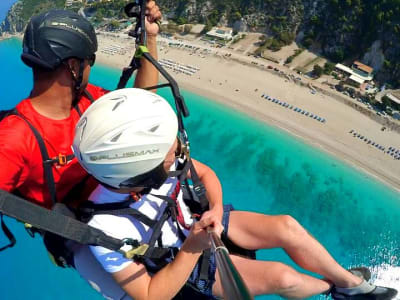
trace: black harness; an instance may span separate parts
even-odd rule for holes
[[[50,196],[52,203],[55,204],[58,202],[57,199],[56,187],[52,169],[54,165],[65,165],[74,158],[74,154],[66,155],[60,154],[56,157],[50,158],[44,140],[42,136],[37,129],[33,126],[31,122],[18,112],[16,108],[12,108],[14,109],[0,111],[0,121],[8,117],[13,115],[18,117],[24,121],[28,126],[31,130],[38,144],[41,153],[44,173],[44,177]],[[15,238],[4,222],[2,213],[0,211],[1,222],[1,226],[3,231],[8,238],[10,242],[9,244],[1,248],[0,247],[0,251],[13,246],[16,242]],[[85,96],[89,99],[90,103],[95,102],[92,96],[85,88],[84,92]],[[32,237],[35,233],[35,229],[31,227],[27,227],[27,231]],[[74,107],[80,117],[82,114],[77,103]],[[14,192],[18,195],[18,191]]]

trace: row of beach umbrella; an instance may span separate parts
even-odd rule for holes
[[[322,123],[326,123],[326,119],[319,116],[315,114],[294,106],[288,103],[275,98],[273,98],[268,95],[264,93],[260,96],[263,98],[267,99],[267,100],[287,108],[316,120]]]
[[[380,150],[387,154],[391,155],[394,159],[399,160],[400,160],[400,150],[393,147],[392,146],[388,147],[388,150],[385,149],[387,148],[379,144],[359,133],[358,133],[353,129],[348,132],[353,135],[353,137],[357,138],[378,149],[379,150]]]

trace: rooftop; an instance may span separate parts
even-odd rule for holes
[[[363,71],[369,74],[373,72],[373,68],[364,64],[362,64],[362,63],[358,61],[354,61],[353,65],[355,65],[358,69]]]

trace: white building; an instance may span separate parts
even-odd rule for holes
[[[233,31],[231,28],[223,27],[213,27],[210,31],[206,33],[207,36],[227,41],[232,39],[233,35]]]
[[[397,92],[395,95],[391,93],[387,93],[386,96],[393,102],[399,105],[400,105],[400,97],[399,97],[400,95],[397,95]]]
[[[346,74],[349,77],[348,80],[354,83],[359,86],[363,84],[365,82],[372,81],[373,79],[373,75],[372,73],[373,69],[358,62],[353,63],[353,68],[348,67],[342,64],[336,64],[335,67],[338,72]],[[369,71],[370,72],[361,72],[360,69],[362,68]],[[357,65],[357,69],[355,69],[356,67]],[[368,67],[369,69],[366,68]]]

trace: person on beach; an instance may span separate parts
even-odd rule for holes
[[[195,222],[184,195],[181,181],[175,177],[187,162],[188,153],[183,150],[178,136],[178,122],[174,111],[165,99],[153,93],[139,89],[124,89],[109,93],[98,100],[83,114],[76,128],[73,149],[76,156],[83,167],[101,183],[89,197],[91,213],[87,218],[89,224],[118,239],[130,239],[153,246],[170,249],[169,255],[160,261],[138,256],[132,260],[126,258],[120,253],[98,246],[76,246],[74,256],[76,269],[91,285],[108,299],[170,299],[179,296],[183,299],[215,299],[223,296],[221,281],[213,254],[208,257],[202,252],[210,247],[207,231],[211,226],[218,234],[222,234],[238,247],[249,250],[272,248],[283,248],[296,264],[304,269],[321,275],[325,279],[319,279],[299,272],[280,262],[260,261],[239,255],[231,254],[231,258],[253,295],[268,294],[278,294],[286,298],[303,298],[322,293],[331,293],[334,299],[393,299],[397,293],[394,289],[375,286],[368,282],[371,275],[366,267],[348,271],[341,267],[319,243],[294,219],[288,215],[272,216],[249,212],[233,210],[232,206],[224,206],[222,202],[222,189],[217,176],[207,165],[192,159],[199,176],[206,188],[210,209],[203,213],[199,221]],[[114,210],[107,213],[106,208],[124,207],[123,211]],[[204,259],[208,261],[208,269],[202,269]]]
[[[63,201],[75,186],[88,176],[72,156],[71,144],[72,145],[74,128],[80,116],[94,100],[108,92],[104,89],[88,83],[91,68],[95,62],[97,47],[97,39],[93,26],[83,17],[71,11],[63,10],[51,10],[32,17],[28,24],[24,35],[22,61],[33,70],[33,88],[28,98],[21,101],[0,123],[0,157],[2,164],[0,175],[0,189],[12,192],[16,192],[24,198],[49,209],[56,202]],[[153,0],[147,3],[147,14],[146,25],[148,48],[152,56],[157,58],[156,45],[156,37],[159,31],[156,21],[161,18],[161,13]],[[158,71],[144,59],[135,80],[135,87],[155,86],[158,80]]]

